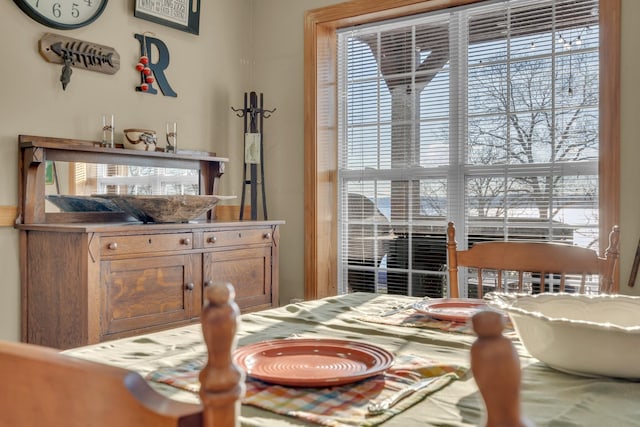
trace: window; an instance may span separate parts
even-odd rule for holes
[[[338,263],[338,169],[337,120],[338,78],[337,73],[338,55],[336,39],[338,30],[355,25],[366,26],[387,19],[397,19],[464,5],[490,4],[480,0],[426,0],[417,2],[413,0],[354,0],[308,11],[305,15],[305,104],[304,121],[305,157],[305,240],[305,299],[314,299],[338,294]],[[599,235],[603,237],[620,218],[620,185],[618,172],[620,163],[620,26],[621,0],[598,0],[600,42],[599,93],[598,214],[600,222]],[[601,250],[607,245],[600,243]]]
[[[550,240],[598,248],[598,91],[599,57],[598,3],[593,0],[513,0],[448,10],[366,27],[345,28],[338,34],[338,67],[339,97],[338,111],[339,233],[342,291],[373,291],[435,297],[446,295],[446,221],[455,220],[463,244],[486,240]]]

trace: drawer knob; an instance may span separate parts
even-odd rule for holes
[[[191,240],[190,238],[186,238],[182,240],[182,244],[186,246],[189,246],[191,244]]]
[[[185,285],[187,286],[185,286],[187,290],[193,290],[195,288],[195,284],[192,282],[190,282]]]
[[[207,240],[208,243],[216,243],[217,239],[217,237],[215,236],[210,236]]]
[[[210,280],[206,280],[208,281],[205,281],[203,285],[204,287],[208,287],[212,285],[214,283]]]
[[[270,240],[271,238],[271,234],[272,233],[268,232],[263,235],[263,236],[265,240]]]
[[[108,242],[107,248],[111,250],[116,250],[118,246],[117,242],[110,242],[109,244]]]

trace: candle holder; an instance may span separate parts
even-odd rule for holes
[[[102,116],[102,139],[101,146],[109,148],[115,148],[114,139],[114,134],[115,130],[114,123],[114,114],[107,114]]]
[[[178,133],[177,132],[177,122],[166,122],[166,140],[167,144],[165,148],[165,152],[169,152],[176,153],[178,149],[177,146]]]

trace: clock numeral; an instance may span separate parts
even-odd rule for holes
[[[52,6],[52,15],[57,18],[60,18],[62,14],[62,7],[60,3],[54,3]],[[75,18],[77,19],[80,15],[80,10],[79,8],[80,4],[76,3],[72,3],[71,8],[71,17]],[[84,1],[88,7],[92,7],[92,0],[84,0]],[[36,0],[36,8],[39,4],[39,0]]]
[[[58,3],[54,3],[52,7],[52,13],[54,17],[59,18],[61,15],[61,5]]]

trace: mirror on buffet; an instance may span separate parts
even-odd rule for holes
[[[100,196],[113,195],[200,195],[199,182],[199,171],[195,169],[186,169],[140,166],[118,165],[57,161],[47,161],[45,172],[45,209],[46,213],[63,212],[107,212],[121,210],[107,197]]]

